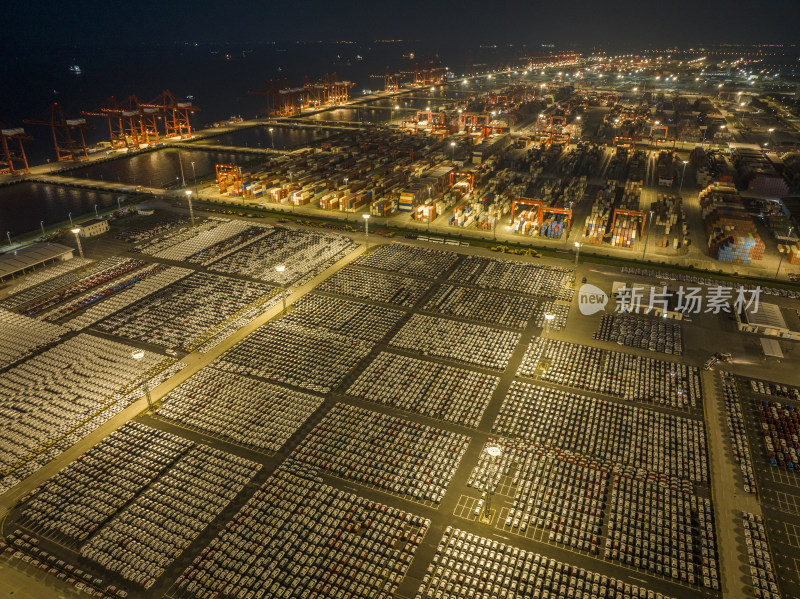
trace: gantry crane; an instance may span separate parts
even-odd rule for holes
[[[516,213],[517,206],[522,206],[532,208],[536,213],[536,218],[534,222],[536,222],[538,226],[543,221],[543,205],[541,201],[535,199],[522,197],[518,197],[512,201],[512,206],[509,224],[513,226],[515,213]]]
[[[339,80],[335,72],[331,74],[325,74],[319,81],[312,83],[306,78],[304,86],[306,93],[304,100],[304,107],[316,107],[346,103],[349,99],[349,89],[355,85],[355,83],[348,81]]]
[[[154,108],[160,110],[164,119],[165,131],[165,137],[175,137],[186,138],[191,137],[191,127],[190,118],[191,114],[200,110],[189,101],[176,98],[169,90],[165,90],[162,94],[149,103],[141,104],[140,107],[147,108]]]
[[[416,87],[434,85],[444,82],[446,78],[447,69],[441,66],[440,61],[438,59],[430,59],[421,66],[417,63],[412,71],[400,71],[404,74],[409,74],[413,76],[412,81],[412,85]]]
[[[391,73],[388,65],[384,75],[371,75],[372,78],[384,78],[384,92],[389,93],[395,93],[399,91],[400,85],[401,73]]]
[[[463,127],[466,130],[478,129],[479,128],[484,130],[490,126],[491,119],[491,115],[478,113],[467,112],[458,114],[458,126],[460,131]]]
[[[49,121],[41,120],[23,120],[27,124],[50,126],[58,161],[74,161],[89,159],[85,141],[84,131],[93,128],[83,118],[77,119],[67,119],[59,103],[53,103],[51,107],[51,116]],[[77,132],[80,139],[73,139],[72,135],[73,131]]]
[[[29,167],[23,145],[23,140],[29,140],[33,138],[26,134],[23,128],[2,128],[0,131],[0,138],[2,142],[3,153],[0,157],[0,174],[10,174],[15,175],[29,172]]]
[[[269,80],[265,86],[260,90],[250,91],[246,92],[250,95],[261,95],[266,96],[267,102],[267,114],[271,116],[280,115],[281,105],[280,95],[281,91],[289,88],[288,78],[273,80]]]
[[[446,116],[443,112],[433,111],[421,110],[416,112],[415,119],[417,123],[426,122],[430,127],[439,126],[446,126],[447,123]]]
[[[241,167],[236,165],[224,164],[215,164],[216,176],[220,194],[230,193],[234,196],[240,196],[242,193],[243,180]]]
[[[120,103],[112,96],[106,102],[104,106],[95,111],[81,111],[84,116],[98,116],[106,118],[108,122],[110,141],[112,149],[129,148],[137,148],[148,142],[151,135],[158,136],[156,125],[156,118],[158,109],[149,107],[141,107],[138,99],[134,96],[130,96]],[[148,125],[145,127],[144,110],[152,111],[147,114]]]

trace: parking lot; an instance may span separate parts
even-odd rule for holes
[[[796,597],[800,595],[800,539],[800,474],[792,463],[791,470],[786,458],[790,458],[792,439],[797,437],[792,431],[794,410],[800,409],[797,388],[759,379],[736,377],[744,422],[749,438],[749,446],[752,456],[756,481],[764,515],[763,522],[771,549],[775,572],[784,596]],[[778,455],[787,449],[784,459]],[[781,440],[789,444],[781,447]]]
[[[473,247],[450,252],[425,243],[375,245],[367,255],[342,235],[292,229],[291,233],[209,221],[207,245],[200,248],[178,220],[149,237],[140,226],[131,241],[89,247],[90,255],[112,250],[125,260],[140,255],[145,267],[162,259],[192,273],[137,300],[138,319],[127,306],[0,374],[19,385],[32,366],[82,339],[151,349],[153,367],[176,344],[185,374],[176,376],[177,366],[150,382],[161,407],[121,427],[11,510],[2,526],[11,559],[3,565],[29,574],[52,570],[53,576],[107,596],[199,597],[223,591],[236,596],[363,596],[430,597],[519,596],[719,597],[724,587],[706,413],[699,369],[707,353],[696,341],[717,328],[737,347],[748,347],[720,316],[680,325],[684,354],[663,351],[658,337],[677,334],[649,323],[639,328],[657,341],[629,347],[610,338],[593,339],[604,315],[585,316],[577,310],[575,280],[587,272],[602,287],[631,276],[527,258],[501,260]],[[750,389],[737,377],[768,538],[782,595],[792,596],[800,553],[800,483],[788,468],[770,466]],[[265,250],[268,239],[284,255],[291,275],[288,312],[282,314],[279,281],[266,275],[275,267]],[[209,314],[163,298],[200,277],[210,294],[175,292],[176,299],[221,305]],[[23,291],[38,304],[76,282],[69,276],[60,286],[51,282]],[[138,388],[135,362],[108,389]],[[90,381],[106,372],[84,361],[80,375]],[[75,301],[72,294],[42,310],[45,315]],[[158,322],[174,324],[176,332],[157,337]],[[188,259],[214,249],[214,259]],[[160,306],[160,321],[144,318]],[[53,388],[54,397],[68,396],[69,390]],[[788,365],[775,370],[791,381]],[[229,292],[231,284],[254,295]],[[738,463],[727,474],[742,477]],[[744,590],[754,582],[740,576]]]

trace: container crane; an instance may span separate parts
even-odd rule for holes
[[[23,140],[29,140],[33,138],[26,134],[23,128],[2,128],[0,131],[0,139],[2,143],[3,154],[0,157],[0,174],[10,174],[15,175],[29,172],[29,167],[23,145]],[[16,143],[16,149],[13,147]]]
[[[266,96],[267,104],[267,114],[271,116],[281,116],[281,99],[280,95],[282,91],[289,88],[288,78],[273,80],[269,80],[264,88],[259,90],[247,91],[248,95],[259,95]]]
[[[84,118],[74,119],[67,119],[59,103],[52,103],[50,120],[23,120],[26,124],[47,126],[51,128],[57,158],[58,162],[84,160],[89,159],[85,141],[84,131],[92,128]],[[77,132],[79,139],[73,139],[72,132]]]
[[[384,92],[389,93],[395,93],[399,91],[400,85],[401,73],[391,73],[389,68],[387,65],[385,75],[369,75],[373,78],[384,78]]]
[[[166,90],[152,101],[146,104],[141,104],[139,107],[159,109],[164,118],[165,132],[165,137],[174,137],[187,138],[191,137],[191,127],[190,118],[191,114],[200,110],[198,107],[193,105],[191,101],[180,100],[174,96],[171,91]]]
[[[97,116],[107,118],[111,145],[112,149],[131,148],[137,148],[146,143],[149,136],[145,134],[145,128],[143,118],[143,114],[140,110],[138,101],[135,96],[130,96],[120,103],[112,95],[104,106],[95,111],[81,111],[84,116]],[[152,115],[153,127],[155,124],[155,115]]]
[[[220,194],[230,193],[232,195],[237,197],[242,195],[243,180],[241,167],[229,164],[215,164],[216,176]]]

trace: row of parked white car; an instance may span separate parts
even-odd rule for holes
[[[692,366],[624,353],[604,350],[595,347],[539,337],[533,339],[527,350],[517,376],[533,377],[571,387],[593,391],[633,401],[642,402],[677,409],[690,410],[700,405],[702,395],[698,369]]]
[[[722,371],[721,376],[722,393],[725,407],[726,419],[729,432],[731,436],[732,454],[735,461],[739,464],[743,478],[743,487],[746,493],[756,494],[757,489],[756,482],[743,414],[736,380],[733,374]]]
[[[574,272],[570,269],[559,267],[552,267],[517,261],[476,256],[466,256],[456,268],[449,278],[452,282],[470,285],[481,288],[521,293],[571,302],[574,292]]]
[[[12,279],[10,293],[12,297],[7,298],[0,302],[0,307],[11,309],[19,303],[24,303],[22,296],[22,292],[36,286],[53,280],[71,273],[75,277],[79,277],[81,274],[72,271],[87,267],[92,264],[93,260],[84,258],[75,257],[66,261],[58,261],[53,264],[48,265],[36,271],[27,274],[22,278]]]
[[[316,287],[317,291],[369,300],[406,307],[414,307],[431,286],[429,280],[406,277],[384,272],[377,272],[348,265]]]
[[[139,398],[140,394],[119,395],[122,391],[134,389],[141,376],[141,369],[151,369],[165,358],[149,352],[139,361],[132,359],[132,346],[102,338],[81,334],[49,349],[0,374],[0,445],[4,448],[0,455],[0,471],[8,473],[0,479],[0,490],[4,490],[35,470],[105,421],[130,401]]]
[[[459,254],[451,252],[408,245],[400,243],[389,243],[381,246],[369,254],[358,257],[354,264],[374,269],[430,279],[436,279],[453,266],[459,258]]]
[[[195,255],[202,255],[209,247],[242,233],[253,226],[250,222],[242,220],[229,220],[212,218],[198,227],[179,230],[173,234],[165,236],[165,239],[151,242],[140,251],[152,255],[157,258],[167,260],[184,261]],[[265,235],[271,230],[267,225],[261,225]]]
[[[116,284],[130,273],[145,266],[145,262],[138,259],[111,259],[112,264],[101,270],[95,269],[62,289],[52,291],[40,296],[35,301],[16,308],[20,312],[30,316],[39,315],[56,305],[69,300],[74,300],[86,292],[96,292],[102,289],[108,284]]]
[[[761,516],[746,512],[742,512],[744,532],[753,587],[753,594],[756,599],[780,599],[782,595],[777,585],[771,552],[768,543],[766,529]]]
[[[372,349],[371,343],[322,329],[308,328],[277,320],[259,328],[222,355],[214,364],[218,369],[237,374],[246,374],[322,393],[328,393],[338,386],[348,373],[354,370],[358,364]]]
[[[162,399],[162,407],[157,411],[157,415],[182,426],[198,430],[229,442],[268,452],[277,452],[296,431],[319,407],[324,399],[320,396],[302,393],[252,378],[231,373],[209,366],[201,370]]]
[[[43,535],[68,545],[78,545],[115,515],[126,504],[134,498],[193,445],[186,439],[133,422],[129,422],[106,438],[37,489],[23,507],[22,516],[26,524]]]
[[[191,274],[193,271],[183,268],[158,264],[159,270],[144,278],[140,278],[134,284],[112,294],[98,302],[88,305],[75,313],[64,322],[64,326],[74,330],[82,330],[140,301],[150,295],[161,290]]]
[[[93,535],[80,549],[80,554],[107,569],[118,573],[125,579],[149,589],[179,555],[238,494],[260,469],[261,465],[237,456],[200,445],[191,448],[163,473],[112,520]]]
[[[327,330],[346,337],[354,338],[376,343],[385,337],[404,315],[404,311],[338,298],[314,294],[309,294],[293,304],[291,312],[283,318],[284,322],[298,325],[303,327]]]
[[[60,325],[45,322],[9,311],[0,308],[0,331],[2,331],[2,343],[0,343],[0,368],[3,368],[21,359],[54,343],[69,331]]]
[[[355,249],[357,245],[347,237],[336,233],[276,228],[269,234],[261,237],[224,257],[215,261],[211,267],[215,271],[249,276],[278,285],[300,285]],[[283,265],[285,269],[282,273],[276,270],[277,265]]]
[[[278,293],[278,289],[265,284],[235,279],[209,273],[196,272],[150,294],[146,297],[97,323],[98,329],[126,338],[150,343],[170,348],[190,349],[195,342],[219,324],[232,317],[252,303]]]
[[[430,525],[430,520],[326,485],[303,467],[290,460],[274,473],[175,582],[173,596],[185,593],[195,597],[213,596],[223,592],[226,596],[258,599],[298,597],[324,598],[365,597],[387,599],[394,595]]]
[[[562,390],[514,380],[510,387],[491,432],[514,438],[519,438],[549,446],[563,448],[577,453],[698,482],[708,482],[707,454],[704,425],[701,420],[676,416],[653,410],[576,394]]]
[[[227,237],[218,240],[206,247],[199,250],[185,259],[186,262],[206,266],[224,258],[245,248],[250,244],[259,239],[270,235],[275,230],[267,225],[255,224],[250,225]]]
[[[3,308],[10,310],[17,310],[24,306],[33,304],[39,300],[50,297],[59,290],[69,286],[80,280],[101,272],[121,263],[125,259],[117,257],[111,257],[95,263],[93,261],[76,258],[50,266],[40,272],[27,275],[19,285],[12,290],[13,295],[3,300],[0,304]],[[81,269],[82,265],[86,269]]]
[[[523,329],[534,314],[538,302],[530,296],[508,294],[492,291],[454,285],[444,284],[436,292],[424,307],[425,311],[464,318],[512,328]]]
[[[660,593],[598,573],[594,572],[484,537],[448,526],[416,594],[414,599],[493,599],[499,597],[510,599],[578,599],[671,599]]]
[[[529,527],[543,529],[548,535],[549,542],[566,545],[580,551],[597,553],[600,542],[609,472],[600,469],[598,462],[575,462],[572,455],[546,449],[542,446],[523,442],[512,442],[502,438],[490,440],[487,446],[500,446],[502,454],[494,457],[484,450],[466,485],[479,489],[484,493],[504,491],[512,500],[503,524],[514,533],[525,535]]]
[[[648,479],[642,480],[627,476],[614,476],[609,501],[609,519],[605,553],[606,558],[688,584],[718,590],[719,586],[713,510],[709,499],[679,489],[669,488],[656,481]]]
[[[467,436],[419,424],[415,422],[343,404],[337,403],[315,427],[293,454],[296,459],[345,479],[417,500],[439,504],[470,440]]]
[[[188,215],[178,214],[161,217],[156,219],[149,219],[144,222],[133,224],[129,223],[125,230],[114,234],[115,238],[135,244],[140,244],[155,237],[162,237],[169,232],[190,224],[190,219]]]
[[[406,411],[470,427],[477,428],[499,381],[497,376],[382,351],[367,367],[346,392],[350,395]]]
[[[390,345],[424,355],[429,355],[499,370],[505,369],[520,338],[519,333],[415,313],[391,339]]]

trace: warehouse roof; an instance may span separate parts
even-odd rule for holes
[[[771,356],[783,359],[784,355],[777,340],[772,339],[760,338],[762,350],[765,356]]]
[[[68,259],[72,257],[73,249],[67,246],[55,243],[38,243],[3,253],[0,257],[0,278],[14,275],[26,269],[34,267],[54,259],[69,255]]]
[[[779,305],[760,302],[756,308],[755,304],[745,306],[743,320],[748,324],[761,327],[786,330],[788,327],[785,319],[782,314]]]

